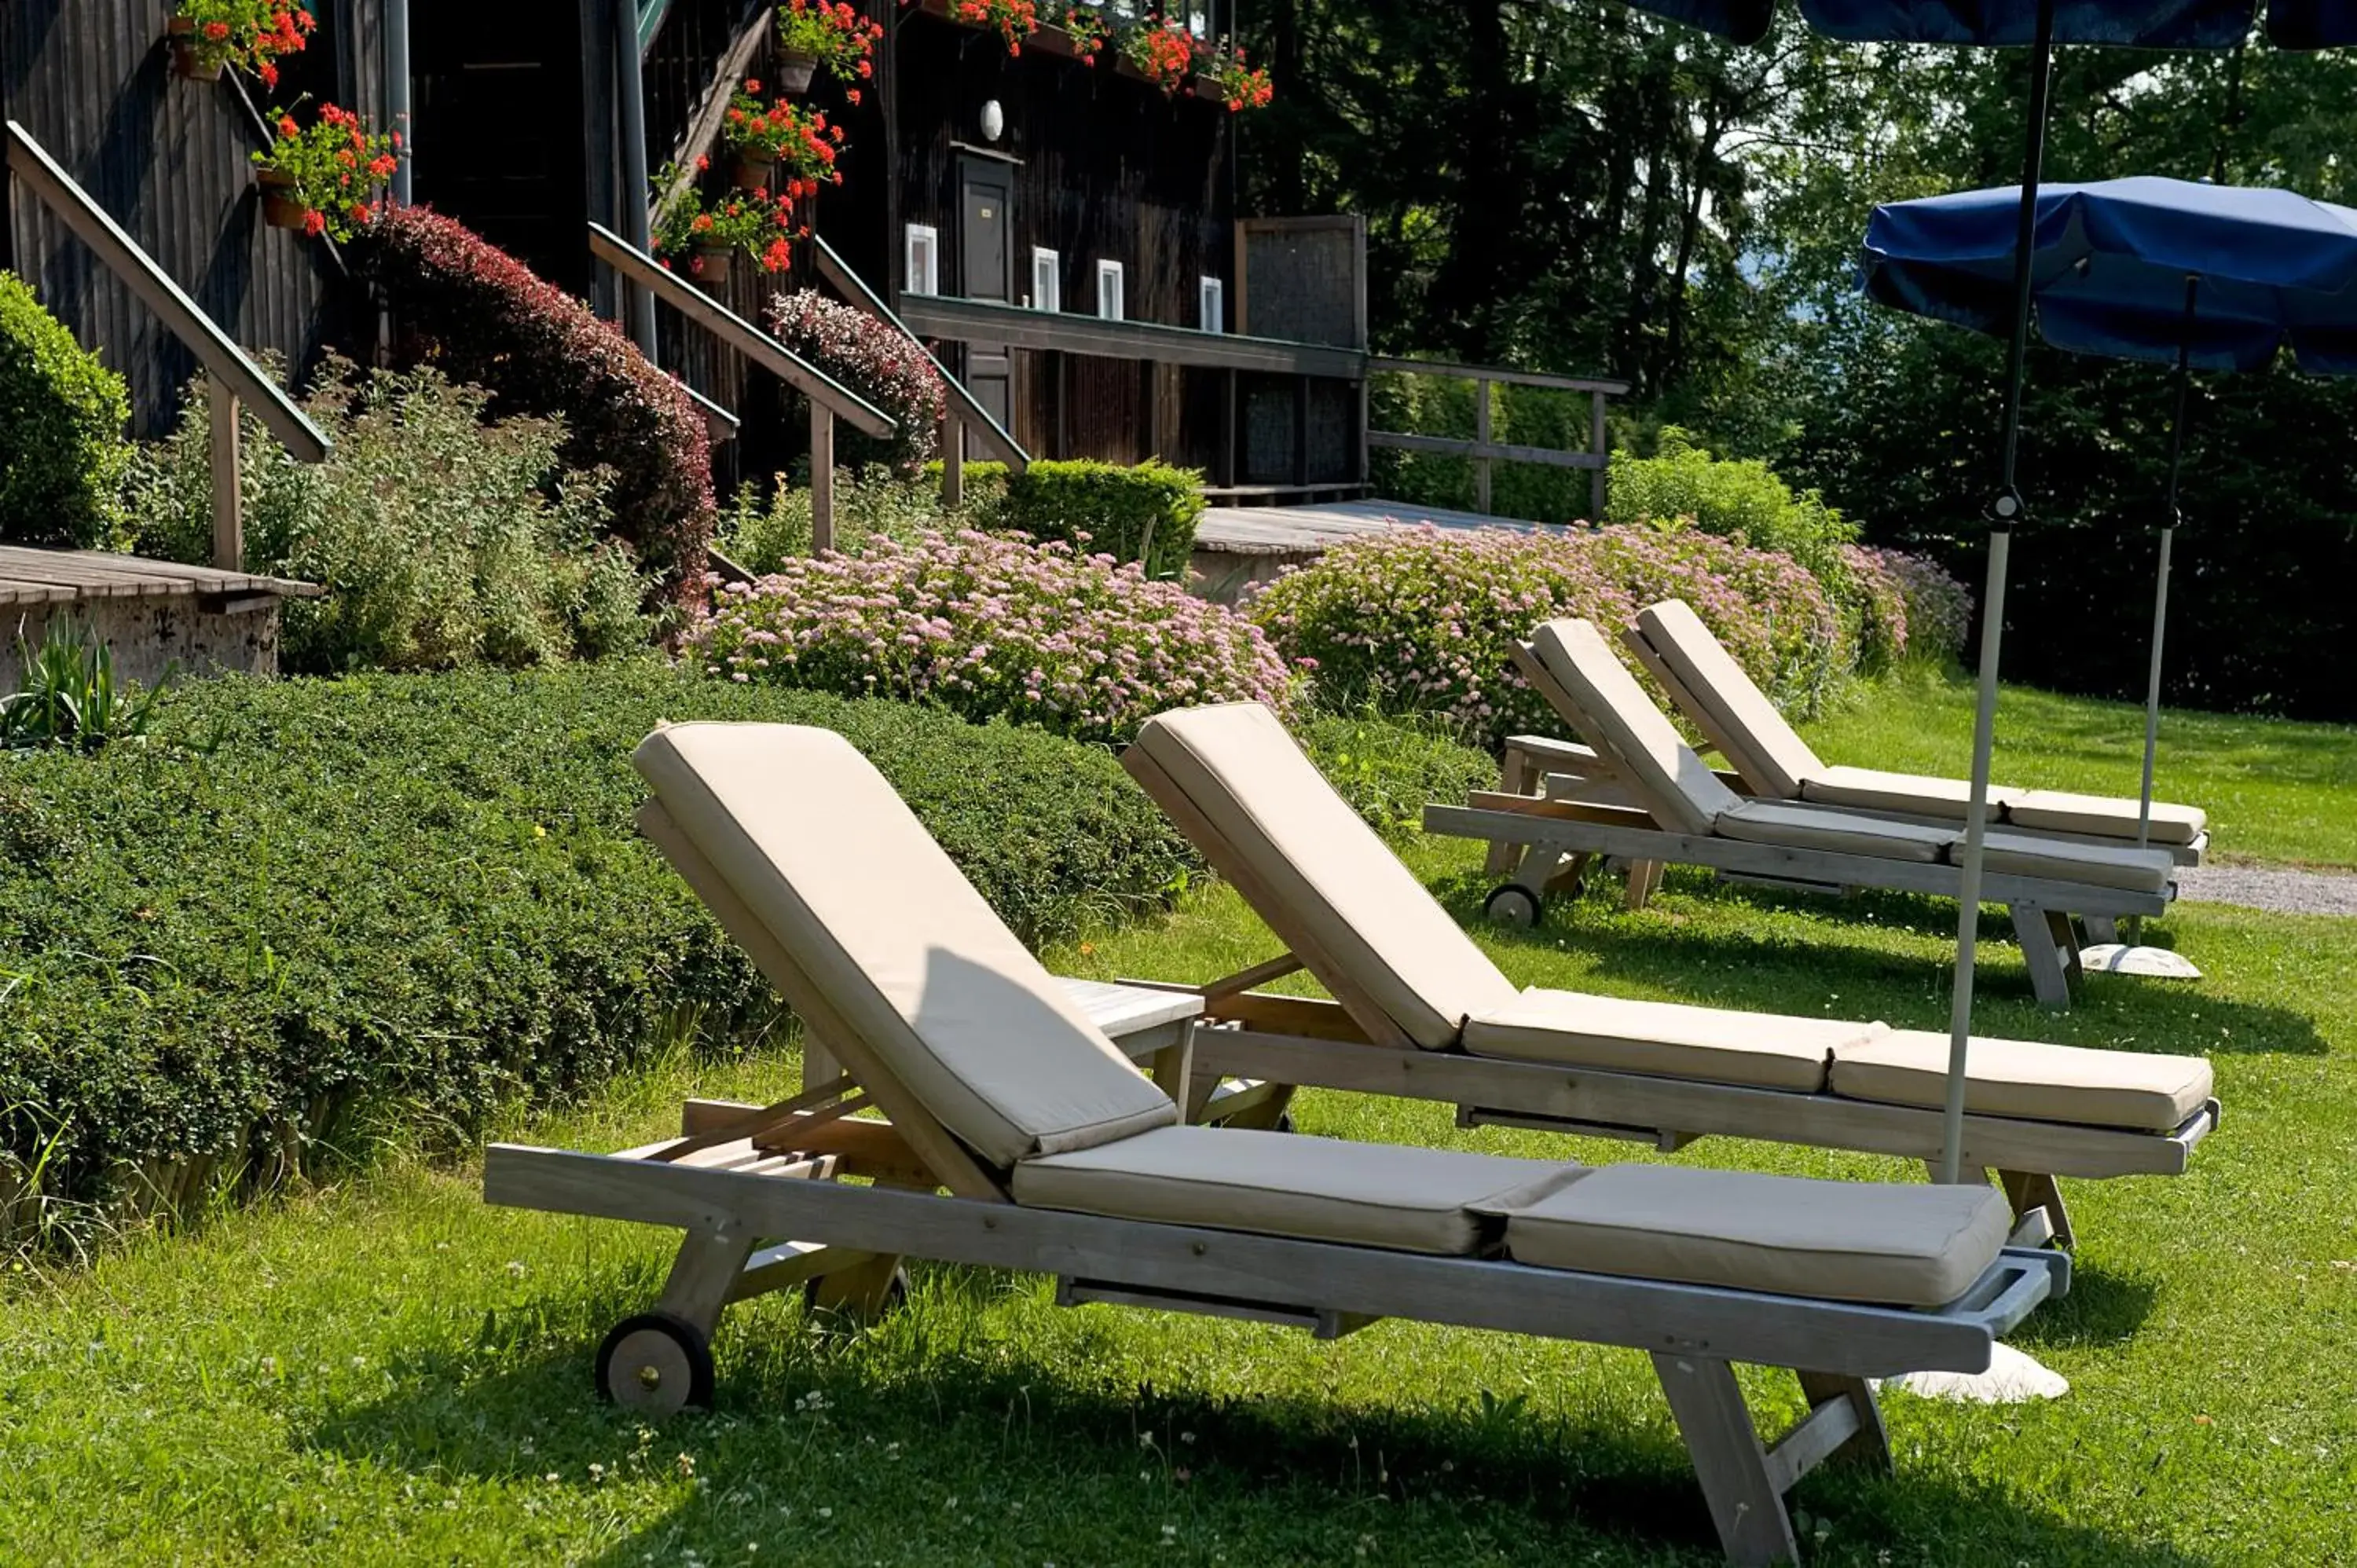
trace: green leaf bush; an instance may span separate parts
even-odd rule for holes
[[[1716,458],[1687,432],[1674,425],[1663,428],[1655,456],[1641,458],[1621,449],[1611,454],[1608,472],[1606,522],[1633,525],[1685,520],[1701,532],[1792,556],[1823,577],[1841,575],[1840,547],[1856,542],[1861,531],[1813,490],[1796,494],[1761,461]]]
[[[1042,542],[1062,541],[1084,553],[1109,553],[1118,562],[1135,562],[1146,552],[1146,575],[1158,580],[1183,580],[1192,553],[1194,532],[1203,509],[1200,474],[1154,461],[1130,466],[1090,460],[1038,460],[1020,474],[1006,473],[999,465],[971,465],[968,471],[984,486],[1003,482],[1002,524]]]
[[[658,723],[703,718],[814,723],[842,731],[873,758],[997,910],[1034,942],[1161,908],[1201,868],[1191,851],[1104,749],[905,705],[712,682],[650,660],[533,671],[197,683],[168,692],[144,745],[22,755],[0,770],[0,1251],[44,1203],[88,1214],[200,1201],[242,1171],[247,1183],[373,1137],[465,1139],[517,1102],[576,1090],[694,1031],[709,1049],[755,1038],[776,1016],[769,988],[631,822],[644,791],[627,757]]]
[[[289,599],[282,609],[281,665],[291,673],[446,668],[480,662],[511,667],[630,652],[648,646],[651,623],[640,608],[651,592],[627,545],[606,535],[608,470],[566,471],[562,421],[521,415],[494,420],[486,390],[455,384],[428,366],[408,372],[368,371],[331,358],[307,401],[307,411],[334,444],[328,460],[314,467],[290,458],[252,415],[241,456],[249,567],[327,585],[326,599]],[[209,382],[192,381],[175,433],[141,452],[128,484],[144,553],[191,563],[210,559],[212,511],[208,437]]]
[[[131,409],[125,382],[41,306],[30,287],[10,273],[0,271],[0,543],[80,548],[117,548],[121,542],[120,486],[135,450],[124,434]]]

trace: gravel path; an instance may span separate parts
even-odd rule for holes
[[[2292,867],[2225,865],[2179,868],[2179,896],[2188,900],[2230,904],[2275,912],[2357,917],[2357,874],[2303,870]]]

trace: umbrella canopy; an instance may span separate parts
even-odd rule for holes
[[[2042,185],[2037,192],[2030,274],[2037,329],[2049,343],[2070,351],[2227,371],[2260,370],[2287,345],[2304,370],[2318,373],[2357,374],[2357,210],[2281,191],[2139,177],[2097,183]],[[1862,255],[1862,287],[1878,303],[2000,336],[2014,320],[2014,243],[2021,191],[2008,187],[1883,205],[1870,218]],[[2198,280],[2198,293],[2189,303],[2188,279]]]
[[[1989,47],[2029,47],[2037,39],[2040,0],[1799,0],[1799,10],[1813,27],[1829,37],[1853,42],[1880,41]],[[2052,38],[2055,43],[2210,50],[2230,49],[2246,38],[2257,9],[2253,0],[2052,0]],[[2266,7],[2267,36],[2276,46],[2304,50],[2357,41],[2357,10],[2345,0],[2273,0]],[[1772,23],[1775,0],[1630,0],[1633,6],[1749,44],[1765,37]]]

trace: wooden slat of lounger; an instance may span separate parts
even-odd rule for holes
[[[1494,1262],[1101,1217],[834,1183],[783,1181],[538,1148],[495,1144],[485,1157],[485,1198],[495,1204],[682,1227],[701,1226],[726,1213],[747,1232],[986,1267],[1049,1272],[1122,1284],[1252,1301],[1289,1301],[1318,1307],[1868,1377],[1915,1369],[1985,1369],[1992,1338],[1986,1325],[1952,1316]]]
[[[1661,861],[1797,882],[1884,888],[1955,897],[1960,888],[1960,869],[1944,862],[1912,862],[1622,826],[1543,811],[1484,810],[1435,804],[1426,806],[1423,820],[1427,832],[1478,840],[1550,843],[1637,861]],[[2173,893],[2149,893],[2091,884],[2012,876],[1985,876],[1981,897],[1991,904],[2035,906],[2087,915],[2165,914]]]
[[[1448,1052],[1390,1049],[1250,1029],[1198,1031],[1194,1067],[1204,1075],[1235,1074],[1345,1090],[1418,1099],[1498,1111],[1501,1117],[1739,1137],[1921,1159],[1940,1155],[1944,1143],[1941,1111],[1887,1102]],[[1966,1165],[2085,1177],[2182,1174],[2191,1147],[2215,1124],[2215,1111],[2206,1107],[2178,1130],[2164,1133],[1975,1115],[1965,1118]]]

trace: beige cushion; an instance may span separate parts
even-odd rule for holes
[[[2007,820],[2018,827],[2123,839],[2135,842],[2140,806],[2137,800],[2040,789],[2024,792],[2007,807]],[[2184,845],[2192,843],[2206,828],[2206,814],[2200,808],[2154,801],[2149,842],[2161,844]]]
[[[2166,849],[2137,849],[2132,844],[2088,844],[2017,832],[1995,832],[1986,833],[1984,865],[1988,874],[2037,878],[2134,891],[2158,893],[2169,887],[2175,875],[2174,860]],[[1963,835],[1960,830],[1949,858],[1961,865],[1964,856]]]
[[[1609,754],[1630,779],[1648,794],[1647,806],[1664,825],[1686,833],[1707,833],[1714,819],[1740,801],[1688,746],[1593,624],[1583,619],[1565,618],[1545,622],[1533,633],[1532,650],[1547,674],[1560,684],[1577,711],[1565,715],[1589,742]]]
[[[2212,1097],[2212,1066],[2202,1058],[2093,1049],[2020,1040],[1975,1037],[1968,1048],[1966,1109],[1976,1114],[2146,1131],[2166,1131],[2179,1126]],[[1854,1100],[1932,1108],[1944,1106],[1950,1038],[1943,1032],[1892,1031],[1877,1041],[1843,1052],[1834,1062],[1830,1085],[1836,1095]]]
[[[1751,800],[1720,814],[1714,826],[1723,837],[1757,843],[1927,864],[1941,861],[1957,836],[1956,830],[1894,822],[1831,809]]]
[[[1313,1136],[1200,1126],[1164,1128],[1097,1148],[1025,1161],[1013,1173],[1013,1196],[1025,1206],[1431,1253],[1469,1254],[1497,1231],[1493,1217],[1538,1200],[1585,1174],[1578,1165],[1413,1146],[1364,1144]]]
[[[1755,793],[1787,800],[1801,798],[1803,780],[1824,769],[1817,757],[1688,605],[1674,598],[1646,607],[1637,617],[1637,630],[1689,695],[1707,711],[1689,715],[1714,741]]]
[[[1600,1169],[1509,1218],[1506,1239],[1511,1255],[1524,1263],[1803,1296],[1918,1306],[1940,1305],[1962,1295],[1997,1258],[2008,1232],[2010,1209],[1995,1189],[1983,1186],[1909,1186],[1828,1181],[1665,1165],[1620,1165]]]
[[[1002,1167],[1033,1153],[1084,1148],[1175,1122],[1177,1110],[1092,1025],[973,887],[874,767],[840,736],[822,729],[776,725],[690,724],[658,731],[640,745],[633,760],[674,822],[783,947],[883,1068],[952,1132],[987,1161]]]
[[[1828,1057],[1878,1039],[1887,1030],[1881,1024],[1776,1015],[1533,988],[1506,1008],[1477,1015],[1465,1027],[1465,1047],[1478,1055],[1712,1082],[1812,1092],[1824,1088]]]
[[[1146,723],[1135,744],[1267,886],[1283,908],[1262,911],[1274,926],[1297,928],[1343,968],[1348,981],[1419,1044],[1431,1048],[1452,1045],[1468,1014],[1512,1003],[1515,988],[1310,762],[1272,713],[1256,703],[1233,703],[1163,713]]]
[[[1970,780],[1837,766],[1824,768],[1803,779],[1802,798],[1807,801],[1864,811],[1889,811],[1963,822],[1968,811]],[[2000,811],[2023,792],[1992,785],[1988,799]]]

